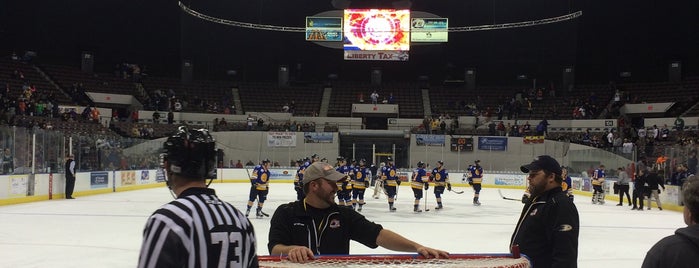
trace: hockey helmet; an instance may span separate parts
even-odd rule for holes
[[[421,161],[420,160],[417,164],[417,165],[419,168],[423,168],[425,165],[425,163]]]
[[[208,179],[216,177],[216,159],[215,140],[206,129],[189,129],[184,126],[180,126],[173,136],[168,137],[163,146],[164,152],[160,155],[163,166],[167,161],[168,165],[168,171],[192,179]]]

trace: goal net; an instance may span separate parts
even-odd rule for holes
[[[510,254],[450,254],[450,259],[427,259],[415,254],[388,254],[384,255],[353,255],[331,256],[317,256],[316,259],[306,263],[293,263],[287,260],[285,256],[258,256],[260,267],[326,267],[330,268],[345,267],[437,267],[443,268],[460,267],[478,267],[527,268],[532,267],[530,262],[526,256],[520,255],[517,259]]]

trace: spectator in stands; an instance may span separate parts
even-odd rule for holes
[[[549,123],[548,123],[547,119],[544,119],[538,123],[536,130],[537,130],[537,135],[541,135],[546,136],[548,133],[548,127]]]
[[[683,132],[685,124],[684,120],[679,116],[678,116],[674,122],[674,126],[676,131],[681,132]]]
[[[388,98],[388,104],[395,104],[395,100],[392,92],[391,92]]]
[[[247,119],[246,120],[246,130],[251,131],[252,131],[254,127],[253,127],[255,120],[251,115],[248,115]]]
[[[687,174],[687,169],[681,164],[677,164],[675,168],[675,170],[672,174],[670,179],[669,182],[670,185],[682,185],[689,174]]]
[[[264,120],[262,118],[258,118],[257,123],[257,130],[263,130],[264,126]]]
[[[169,110],[167,116],[167,123],[170,124],[170,125],[174,123],[174,112],[171,110]]]
[[[659,140],[659,134],[660,130],[658,129],[657,125],[653,125],[648,131],[647,134],[648,138],[653,140],[655,141]]]
[[[376,105],[378,102],[379,95],[375,89],[372,94],[371,92],[371,94],[370,97],[372,101],[372,104]]]
[[[687,161],[687,173],[691,175],[697,175],[697,165],[699,164],[697,158],[697,152],[693,150],[689,152],[689,153]]]
[[[246,162],[245,166],[255,166],[254,162],[252,160],[248,160],[250,161]]]
[[[499,136],[505,136],[506,132],[506,128],[503,122],[504,121],[499,121],[499,122],[496,127],[498,137]]]
[[[237,164],[236,162],[234,167],[237,168],[243,168],[243,162],[242,164],[241,160],[237,160]]]
[[[613,147],[614,141],[614,135],[613,130],[611,130],[604,136],[606,136],[605,138],[606,146],[604,147]]]
[[[160,115],[157,110],[155,111],[154,111],[152,115],[152,119],[154,124],[158,124],[159,123]]]
[[[662,128],[660,130],[659,139],[663,141],[667,141],[669,137],[670,131],[667,125],[668,124],[664,124]]]
[[[287,113],[288,113],[290,108],[289,109],[289,105],[290,104],[286,103],[282,106],[282,112]]]
[[[296,105],[295,100],[291,100],[291,102],[289,104],[289,113],[293,114],[295,113],[297,108]]]
[[[2,170],[2,174],[12,174],[14,170],[14,158],[11,152],[10,148],[6,148],[3,150],[3,154],[1,159],[2,163],[1,162]]]
[[[526,123],[522,126],[521,133],[522,131],[522,136],[527,136],[531,135],[531,126],[529,122],[527,121],[524,122]]]
[[[430,134],[437,134],[437,133],[439,126],[439,120],[437,118],[433,118],[430,123]]]

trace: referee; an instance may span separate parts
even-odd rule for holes
[[[148,219],[144,232],[138,267],[259,267],[256,251],[256,241],[253,227],[247,218],[230,204],[219,199],[213,189],[209,189],[205,179],[214,179],[216,175],[215,159],[216,153],[214,140],[206,129],[190,130],[181,126],[174,135],[168,138],[164,145],[165,153],[161,154],[161,165],[166,171],[166,184],[176,199],[157,210]]]

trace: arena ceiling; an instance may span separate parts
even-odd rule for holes
[[[217,24],[202,20],[183,12],[176,1],[167,0],[131,1],[52,1],[26,0],[22,1],[4,1],[0,6],[0,47],[4,55],[27,50],[37,51],[41,60],[78,66],[80,51],[93,51],[98,69],[108,73],[116,62],[131,62],[145,64],[153,75],[179,76],[179,64],[185,59],[193,62],[196,79],[227,79],[226,70],[237,70],[235,79],[254,81],[275,79],[278,65],[289,65],[295,80],[322,80],[333,72],[342,80],[368,80],[372,68],[382,68],[384,81],[416,81],[418,76],[427,76],[434,81],[463,78],[465,68],[476,69],[478,84],[498,84],[517,83],[516,76],[522,74],[544,81],[559,81],[563,68],[574,65],[578,81],[601,82],[620,79],[618,74],[623,71],[632,72],[631,79],[662,81],[667,79],[667,63],[677,60],[682,61],[684,75],[699,75],[699,57],[695,51],[699,44],[699,14],[696,1],[684,0],[680,1],[510,0],[420,0],[406,1],[330,0],[182,1],[189,7],[212,17],[258,24],[303,27],[305,17],[345,5],[351,8],[383,7],[388,8],[410,6],[410,10],[427,12],[449,18],[449,27],[508,23],[541,19],[582,11],[583,15],[577,19],[555,24],[524,28],[449,34],[449,43],[411,48],[409,62],[348,62],[342,59],[342,52],[306,42],[302,33],[265,31]]]

